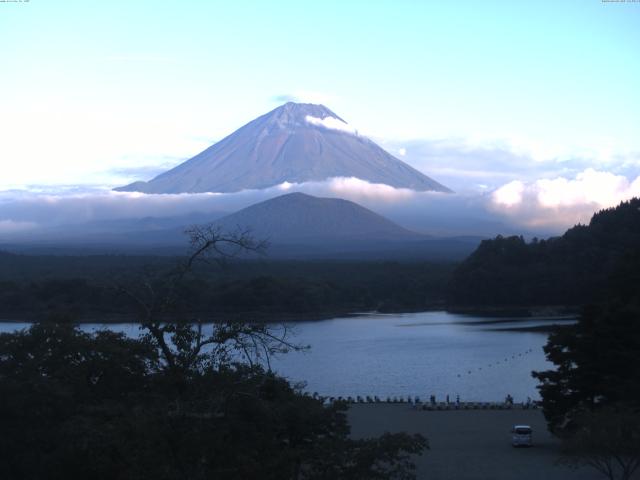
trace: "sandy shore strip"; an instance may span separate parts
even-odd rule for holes
[[[356,438],[376,436],[386,432],[397,432],[420,433],[427,437],[432,448],[416,460],[418,479],[445,480],[595,480],[602,478],[601,474],[590,468],[574,470],[556,463],[560,453],[560,443],[548,433],[543,415],[540,410],[523,410],[518,408],[510,410],[457,410],[427,411],[415,409],[409,404],[355,404],[350,406],[348,416],[352,429],[352,435]],[[515,448],[510,445],[510,430],[514,424],[527,424],[533,428],[533,448]]]

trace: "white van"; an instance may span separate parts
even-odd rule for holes
[[[532,428],[527,425],[514,425],[511,431],[512,437],[512,446],[516,447],[520,446],[524,446],[528,447],[532,446]]]

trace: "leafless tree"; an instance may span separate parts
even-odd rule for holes
[[[217,368],[242,358],[251,365],[264,362],[270,370],[270,357],[274,354],[304,348],[289,341],[288,328],[283,325],[276,327],[262,323],[232,320],[217,320],[207,322],[199,316],[185,317],[191,314],[176,308],[180,286],[199,263],[215,262],[219,263],[247,252],[262,253],[267,247],[266,242],[256,241],[246,229],[228,233],[214,225],[190,227],[186,232],[190,240],[190,251],[184,260],[169,270],[148,269],[138,277],[117,283],[117,288],[134,302],[137,308],[137,313],[145,338],[159,350],[162,367],[170,371],[185,372],[193,368]]]

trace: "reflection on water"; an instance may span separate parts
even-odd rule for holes
[[[571,323],[576,320],[566,318],[506,319],[491,319],[440,312],[381,315],[371,314],[313,322],[288,322],[293,342],[312,346],[309,351],[291,353],[277,357],[272,362],[273,369],[294,381],[306,381],[308,391],[331,396],[378,396],[383,399],[389,396],[420,396],[423,400],[433,394],[440,402],[448,394],[453,401],[459,394],[461,401],[498,401],[510,394],[518,401],[539,397],[530,371],[552,368],[546,360],[542,349],[547,337],[545,333],[533,331],[514,331],[513,327],[522,328],[538,327],[542,325]],[[132,324],[115,324],[107,327],[134,336],[139,334],[139,326]],[[23,323],[0,323],[0,332],[29,327]],[[89,331],[104,327],[98,324],[85,324],[82,329]]]

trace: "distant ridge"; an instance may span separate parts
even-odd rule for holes
[[[262,189],[285,183],[299,183],[324,180],[336,177],[355,177],[369,182],[422,191],[451,192],[448,188],[430,178],[388,153],[372,141],[358,134],[345,121],[323,105],[297,103],[289,102],[255,119],[204,151],[174,168],[157,176],[148,182],[140,181],[115,189],[119,191],[136,191],[148,193],[175,193],[234,192],[247,189]]]

